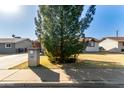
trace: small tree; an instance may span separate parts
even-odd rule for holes
[[[94,5],[90,6],[85,15],[86,16],[82,18],[81,15],[83,11],[84,7],[85,6],[77,5],[71,5],[65,6],[59,5],[61,6],[39,6],[38,15],[35,19],[36,30],[36,34],[43,45],[45,49],[45,51],[47,55],[52,62],[66,62],[71,58],[72,58],[76,59],[78,54],[83,50],[85,49],[85,42],[79,42],[79,40],[82,36],[83,39],[85,36],[84,34],[84,30],[88,28],[90,24],[93,19],[93,15],[95,14],[95,7]]]

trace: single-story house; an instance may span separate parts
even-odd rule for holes
[[[103,38],[99,44],[99,46],[103,48],[105,51],[114,52],[124,52],[124,37],[106,37],[104,38]]]
[[[0,38],[0,53],[7,53],[8,54],[22,52],[26,52],[27,50],[27,48],[31,48],[32,46],[32,41],[30,39],[24,38]]]
[[[98,52],[99,50],[99,40],[95,39],[97,38],[89,37],[85,37],[85,41],[87,45],[85,51],[86,52]],[[83,39],[79,40],[82,41],[83,41]]]
[[[41,44],[39,40],[35,40],[33,41],[32,42],[32,47],[37,48],[42,48]]]

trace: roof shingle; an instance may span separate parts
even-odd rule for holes
[[[25,40],[27,40],[27,38],[0,38],[0,43],[15,43]]]
[[[124,37],[105,37],[111,39],[118,41],[124,41]],[[104,37],[104,39],[105,39],[105,38]]]

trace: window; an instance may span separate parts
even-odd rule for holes
[[[88,44],[89,47],[94,47],[95,46],[95,42],[93,41],[89,41]]]
[[[5,44],[5,48],[11,48],[12,46],[12,44]]]
[[[124,46],[124,42],[122,42],[122,46]]]
[[[124,49],[121,49],[121,52],[124,52]]]

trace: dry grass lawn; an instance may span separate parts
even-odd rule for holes
[[[82,60],[91,60],[101,62],[101,61],[108,62],[114,62],[118,64],[124,65],[124,54],[80,54],[78,58]]]
[[[78,61],[76,63],[66,64],[60,64],[62,65],[58,64],[53,64],[49,61],[47,56],[41,56],[40,59],[40,65],[44,66],[42,67],[51,68],[124,68],[124,54],[80,54],[78,58]],[[16,66],[12,68],[9,69],[25,69],[29,68],[28,66],[28,62],[23,62],[25,63]]]

